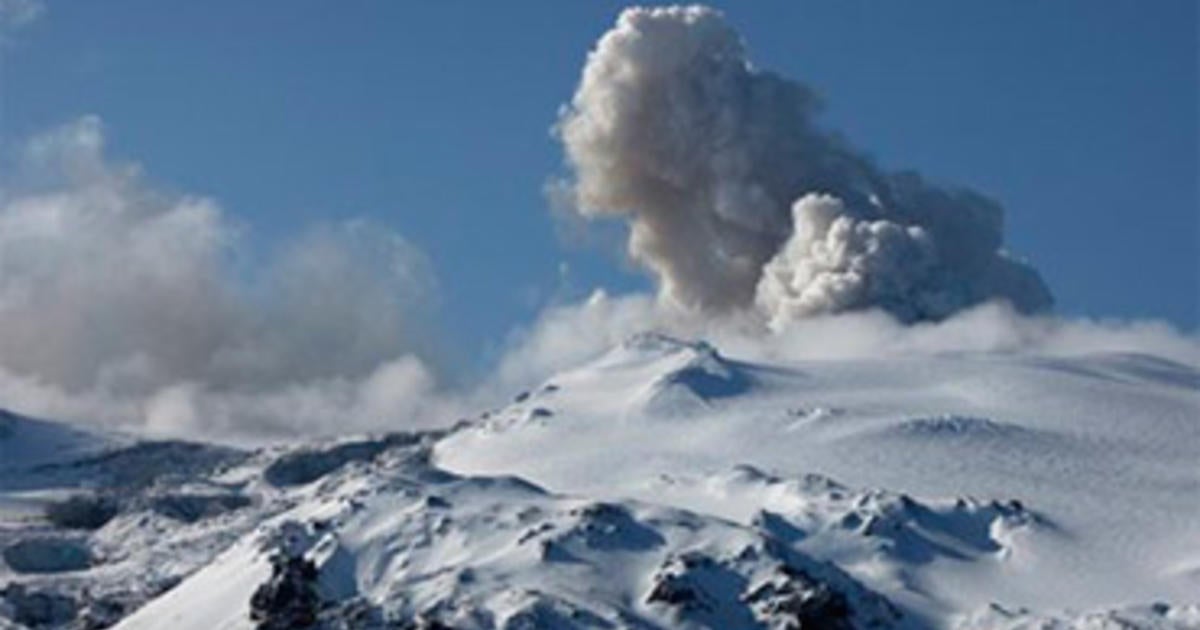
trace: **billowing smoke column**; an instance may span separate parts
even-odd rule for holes
[[[660,278],[662,297],[690,309],[721,314],[757,306],[775,327],[805,316],[879,307],[906,321],[941,319],[965,307],[994,298],[1006,299],[1023,312],[1047,309],[1053,300],[1037,273],[1002,251],[1002,208],[975,193],[935,188],[914,175],[883,173],[838,137],[814,125],[818,98],[803,85],[752,67],[741,41],[718,12],[704,7],[627,9],[589,55],[579,87],[556,127],[575,177],[572,187],[574,207],[585,216],[625,216],[630,222],[629,254]]]

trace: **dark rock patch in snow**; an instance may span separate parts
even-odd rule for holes
[[[831,580],[834,574],[820,576],[798,565],[802,558],[769,541],[764,545],[745,548],[739,556],[719,558],[696,550],[669,557],[652,577],[646,604],[665,606],[675,610],[678,621],[714,628],[737,627],[762,627],[776,629],[818,628],[836,630],[864,627],[893,627],[902,616],[890,603],[841,575],[836,586]],[[763,560],[764,556],[773,561],[774,568],[766,571],[748,571],[747,567]]]
[[[1,554],[5,562],[10,568],[19,573],[59,573],[86,569],[91,565],[92,557],[90,550],[83,541],[66,538],[32,538],[15,542],[6,546]]]
[[[768,510],[760,510],[752,520],[751,524],[771,536],[789,544],[797,543],[807,537],[807,533],[779,514]]]
[[[244,460],[248,456],[245,452],[234,448],[183,441],[163,441],[141,442],[98,455],[77,460],[67,464],[57,464],[40,468],[43,473],[73,474],[101,487],[135,490],[148,487],[162,481],[183,480],[211,473],[220,467]]]
[[[119,505],[115,498],[109,496],[95,495],[75,495],[63,500],[50,503],[45,507],[45,517],[52,524],[57,527],[69,529],[95,530],[103,526],[119,513]]]
[[[301,556],[291,556],[280,552],[271,558],[272,576],[255,590],[250,601],[250,619],[255,622],[257,630],[287,630],[313,627],[317,625],[321,602],[317,589],[318,570],[313,562]]]
[[[0,590],[0,598],[13,612],[13,622],[31,628],[43,628],[64,627],[76,619],[79,608],[75,598],[51,591],[31,591],[21,584],[13,583]]]
[[[538,543],[541,560],[560,563],[581,562],[580,558],[599,552],[643,552],[663,545],[666,541],[653,527],[640,521],[624,506],[611,503],[598,502],[567,510],[557,522],[543,520],[525,530],[515,541],[519,546],[534,541]],[[536,511],[529,511],[529,519],[545,516]]]
[[[411,433],[394,433],[377,440],[368,440],[342,443],[326,448],[312,448],[297,451],[283,455],[269,465],[264,471],[264,478],[270,483],[278,487],[296,486],[310,483],[335,471],[352,462],[366,462],[374,459],[388,449],[400,446],[408,446],[418,443],[421,438],[419,434]]]
[[[781,565],[775,573],[743,594],[742,599],[750,605],[756,619],[770,628],[818,628],[832,630],[850,630],[854,627],[851,622],[851,608],[846,596],[802,571],[786,565]]]
[[[664,544],[664,539],[653,528],[639,521],[623,506],[612,503],[596,502],[583,507],[570,510],[567,515],[574,521],[567,530],[555,538],[558,542],[565,545],[580,544],[591,550],[611,551],[618,550],[636,551],[649,549]]]
[[[184,494],[159,495],[150,500],[150,509],[163,516],[180,522],[191,523],[241,509],[251,505],[251,499],[241,494],[230,493],[214,494]]]
[[[984,418],[948,414],[944,415],[906,419],[886,431],[893,435],[926,438],[998,438],[1016,435],[1025,431],[1021,427]]]
[[[76,626],[88,630],[108,628],[116,624],[129,610],[129,606],[117,599],[100,598],[83,601],[83,606],[77,616]]]
[[[688,552],[669,558],[653,575],[651,588],[645,599],[648,604],[664,604],[677,609],[683,617],[696,617],[698,621],[715,617],[731,625],[742,626],[752,625],[750,611],[740,604],[737,597],[745,588],[747,581],[746,577],[729,566],[701,552]]]

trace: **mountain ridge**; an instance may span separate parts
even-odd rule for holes
[[[838,361],[766,362],[729,358],[708,343],[644,333],[515,397],[510,404],[447,429],[316,440],[253,449],[119,437],[13,415],[7,423],[10,448],[15,436],[66,446],[8,466],[0,491],[0,627],[267,628],[314,622],[318,627],[509,628],[825,627],[970,628],[1083,627],[1200,628],[1200,602],[1188,598],[1200,576],[1185,559],[1197,509],[1184,499],[1200,489],[1200,474],[1187,459],[1200,455],[1190,366],[1130,354],[1065,357],[970,355]]]

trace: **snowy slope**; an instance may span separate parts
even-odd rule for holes
[[[49,421],[11,420],[9,434],[26,442],[5,463],[0,504],[38,496],[25,510],[0,511],[0,627],[117,627],[124,630],[301,627],[308,621],[327,628],[785,628],[789,627],[1004,628],[1200,628],[1200,370],[1148,356],[1057,357],[982,355],[773,364],[733,360],[707,344],[641,334],[594,360],[517,396],[512,404],[446,430],[314,442],[249,451],[185,442],[147,441],[85,433]]]
[[[323,600],[339,602],[319,615],[325,620],[354,627],[402,627],[441,624],[452,628],[679,627],[749,628],[824,611],[852,627],[904,627],[900,612],[832,566],[816,562],[754,529],[693,513],[638,503],[606,503],[552,494],[518,479],[507,477],[461,477],[434,470],[419,452],[403,449],[383,455],[372,467],[330,477],[307,501],[270,522],[186,582],[134,614],[119,626],[124,630],[159,628],[165,623],[178,630],[251,627],[248,593],[271,572],[271,555],[306,555],[320,570],[314,586]]]
[[[992,604],[1049,611],[1163,601],[1200,602],[1200,371],[1149,356],[1119,355],[1055,358],[992,355],[754,365],[727,359],[710,347],[647,334],[635,338],[592,363],[559,376],[526,399],[439,443],[436,460],[448,469],[473,474],[513,473],[555,490],[611,499],[630,497],[715,514],[747,525],[769,513],[774,521],[795,530],[796,548],[835,562],[896,601],[952,618]],[[845,540],[846,519],[887,523],[901,532],[866,545]]]

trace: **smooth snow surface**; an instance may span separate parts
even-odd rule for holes
[[[1058,358],[982,355],[754,365],[723,358],[709,346],[641,335],[588,365],[553,378],[550,386],[437,444],[436,461],[448,469],[467,474],[515,474],[554,490],[604,498],[653,501],[751,524],[765,517],[790,532],[796,548],[832,561],[896,601],[931,612],[945,621],[993,604],[1042,611],[1085,610],[1122,604],[1200,601],[1200,397],[1198,369],[1149,356],[1111,355]],[[530,418],[530,408],[546,409],[547,417]],[[881,532],[863,537],[873,522]]]

